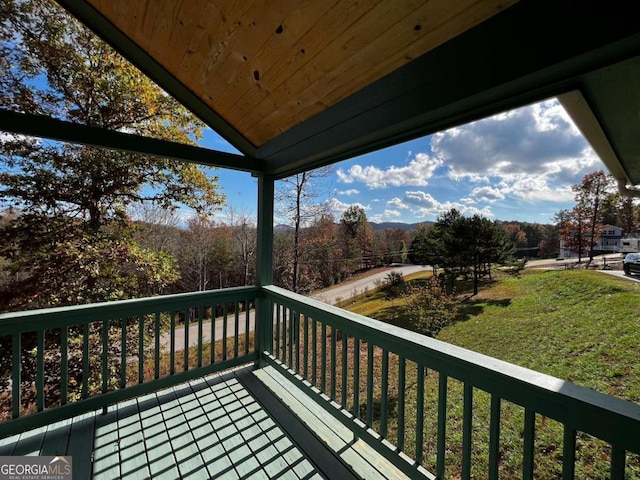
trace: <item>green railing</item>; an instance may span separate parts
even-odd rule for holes
[[[280,366],[296,382],[358,435],[369,439],[377,450],[410,475],[420,477],[426,472],[433,472],[439,478],[508,478],[609,478],[613,479],[636,478],[640,469],[637,454],[640,450],[640,406],[546,375],[510,364],[324,304],[276,287],[263,287],[262,296],[270,301],[274,317],[271,331],[265,333],[267,362]]]
[[[259,290],[254,286],[228,289],[23,312],[0,314],[0,417],[0,438],[88,411],[106,407],[111,404],[212,372],[255,361],[257,357],[253,342],[252,308]]]

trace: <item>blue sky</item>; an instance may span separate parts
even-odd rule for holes
[[[468,215],[479,214],[491,219],[551,223],[556,212],[574,205],[571,185],[579,183],[584,175],[605,167],[572,122],[557,100],[551,100],[528,106],[336,164],[333,173],[326,183],[322,200],[327,202],[336,219],[351,205],[358,205],[364,208],[370,221],[410,223],[435,220],[440,213],[455,208]],[[236,211],[256,216],[256,181],[248,174],[226,170],[216,170],[229,205]],[[218,150],[233,151],[220,137],[208,130],[201,144]],[[276,219],[276,223],[285,223],[285,219]]]

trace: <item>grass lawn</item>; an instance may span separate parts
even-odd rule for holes
[[[525,270],[520,277],[504,276],[482,286],[479,295],[463,301],[457,323],[442,330],[438,339],[613,395],[640,403],[640,324],[638,316],[640,301],[640,284],[592,271],[575,270],[559,271]],[[562,426],[538,415],[536,421],[536,479],[560,478],[562,454]],[[518,478],[521,474],[522,428],[523,410],[516,405],[503,404],[502,411],[501,448],[501,478]],[[609,478],[609,447],[579,432],[576,471],[577,479]],[[489,395],[474,390],[473,478],[486,478],[488,431]],[[409,328],[404,314],[402,299],[386,300],[383,293],[376,293],[341,306],[355,312]],[[454,479],[458,473],[461,447],[462,385],[450,381],[449,391],[448,474]],[[431,470],[434,460],[435,446],[427,434],[424,446],[425,466]],[[640,478],[638,458],[634,455],[628,458],[627,478]],[[428,389],[437,392],[437,375],[427,376]],[[415,411],[412,407],[413,395],[408,391],[408,412]],[[434,398],[426,407],[426,411],[437,409]],[[462,284],[459,290],[461,298],[465,298],[466,287]]]

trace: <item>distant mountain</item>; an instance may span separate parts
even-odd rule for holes
[[[409,224],[400,222],[383,222],[381,223],[369,222],[374,232],[388,229],[399,229],[407,231],[411,231],[416,229],[422,225],[431,225],[435,222],[429,221],[424,222],[416,223]]]

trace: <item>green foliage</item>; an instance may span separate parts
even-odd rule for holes
[[[387,298],[396,298],[403,294],[406,290],[406,286],[404,278],[402,272],[392,271],[385,276],[383,283],[382,288]]]
[[[459,303],[452,294],[447,293],[438,281],[436,277],[430,277],[426,282],[412,285],[407,292],[408,298],[405,309],[413,330],[428,336],[436,336],[442,328],[453,323],[457,316]]]

